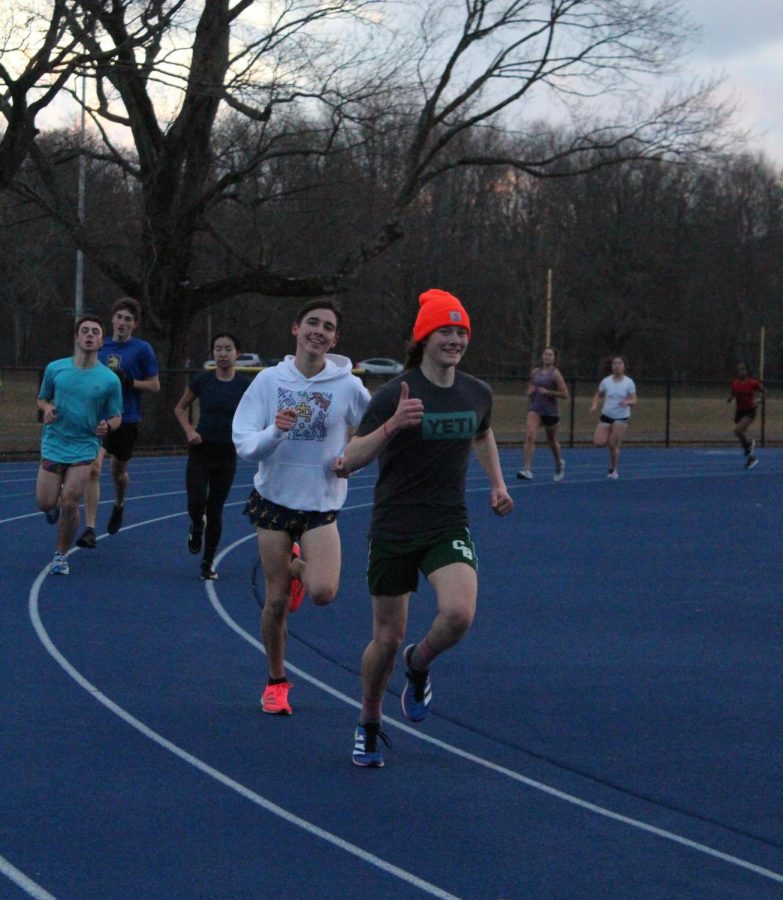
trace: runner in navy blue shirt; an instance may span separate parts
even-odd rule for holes
[[[194,376],[175,407],[174,412],[188,440],[189,448],[186,478],[188,512],[190,521],[187,543],[189,552],[196,555],[203,549],[200,577],[206,581],[218,578],[213,563],[222,532],[223,507],[230,491],[236,470],[236,452],[232,437],[233,415],[251,380],[235,371],[235,363],[240,350],[238,338],[229,333],[220,333],[213,338],[212,352],[216,365],[214,370],[200,372]],[[197,399],[199,408],[198,424],[194,427],[189,413]]]

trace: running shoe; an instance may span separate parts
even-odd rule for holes
[[[750,455],[747,460],[745,464],[745,469],[753,469],[759,462],[758,458],[753,455]]]
[[[292,709],[288,701],[288,693],[292,686],[288,681],[276,684],[267,684],[263,692],[261,699],[261,708],[264,713],[279,715],[292,715]]]
[[[532,471],[526,468],[521,470],[516,473],[516,477],[521,480],[533,480],[534,477]]]
[[[202,546],[203,528],[197,528],[192,522],[189,528],[187,540],[187,549],[191,554],[196,555],[201,552]]]
[[[115,504],[113,508],[107,524],[107,532],[112,535],[118,532],[122,526],[124,510],[124,507],[120,507]]]
[[[59,552],[55,552],[52,563],[50,564],[49,573],[51,575],[69,575],[69,565],[65,555]]]
[[[290,594],[289,611],[292,612],[298,609],[301,605],[303,601],[305,593],[303,583],[299,578],[292,577],[290,584]],[[299,544],[294,542],[292,549],[292,559],[301,559],[301,550]]]
[[[374,722],[369,722],[364,725],[358,725],[355,731],[352,761],[355,765],[362,767],[375,767],[379,768],[385,766],[382,754],[378,747],[378,738],[389,748],[391,745],[389,739],[380,729],[380,723]]]
[[[51,525],[53,525],[57,523],[60,517],[61,509],[59,502],[53,509],[45,511],[45,517],[47,522]]]
[[[76,545],[82,548],[91,549],[95,549],[97,545],[96,537],[94,529],[91,527],[86,527],[80,537],[76,541]]]
[[[565,462],[561,459],[559,463],[556,468],[556,471],[554,477],[554,481],[559,482],[563,480],[565,472]]]
[[[402,655],[406,666],[406,684],[401,695],[401,702],[403,713],[410,722],[421,722],[426,718],[432,697],[432,690],[431,681],[428,670],[423,672],[413,670],[409,662],[416,644],[409,644]]]
[[[619,474],[616,469],[614,469],[609,471],[607,478],[612,480],[616,480],[619,478]]]
[[[218,580],[218,575],[212,564],[206,561],[202,561],[200,569],[200,576],[201,580]]]

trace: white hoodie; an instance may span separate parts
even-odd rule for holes
[[[371,397],[359,378],[352,374],[352,363],[346,356],[327,354],[324,367],[315,377],[307,378],[296,368],[294,355],[289,355],[280,363],[259,373],[242,397],[233,418],[233,441],[241,459],[258,461],[258,469],[254,479],[255,488],[262,497],[290,509],[309,511],[327,511],[342,508],[347,492],[347,481],[331,472],[334,458],[342,454],[346,445],[348,428],[358,425]],[[293,407],[297,413],[296,423],[289,432],[279,430],[274,423],[277,411]]]

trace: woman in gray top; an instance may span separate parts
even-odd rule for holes
[[[543,427],[555,461],[554,481],[562,481],[565,467],[557,432],[560,420],[558,405],[558,399],[568,400],[569,393],[562,375],[557,367],[557,351],[552,346],[543,349],[540,365],[532,370],[526,393],[529,399],[529,407],[526,418],[525,429],[524,468],[517,472],[517,478],[525,480],[533,480],[532,462],[535,451],[538,430]]]

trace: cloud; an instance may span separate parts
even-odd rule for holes
[[[737,103],[736,124],[752,133],[750,149],[761,151],[783,166],[783,9],[783,0],[746,0],[741,4],[736,0],[684,0],[682,7],[690,20],[701,29],[700,36],[695,36],[689,53],[683,61],[693,74],[704,76],[722,75],[726,78],[721,94],[733,97]]]
[[[713,61],[724,62],[727,57],[753,55],[766,46],[783,41],[783,5],[780,0],[745,0],[741,3],[736,0],[684,0],[682,7],[688,19],[701,28],[701,39],[697,41],[694,54]]]

